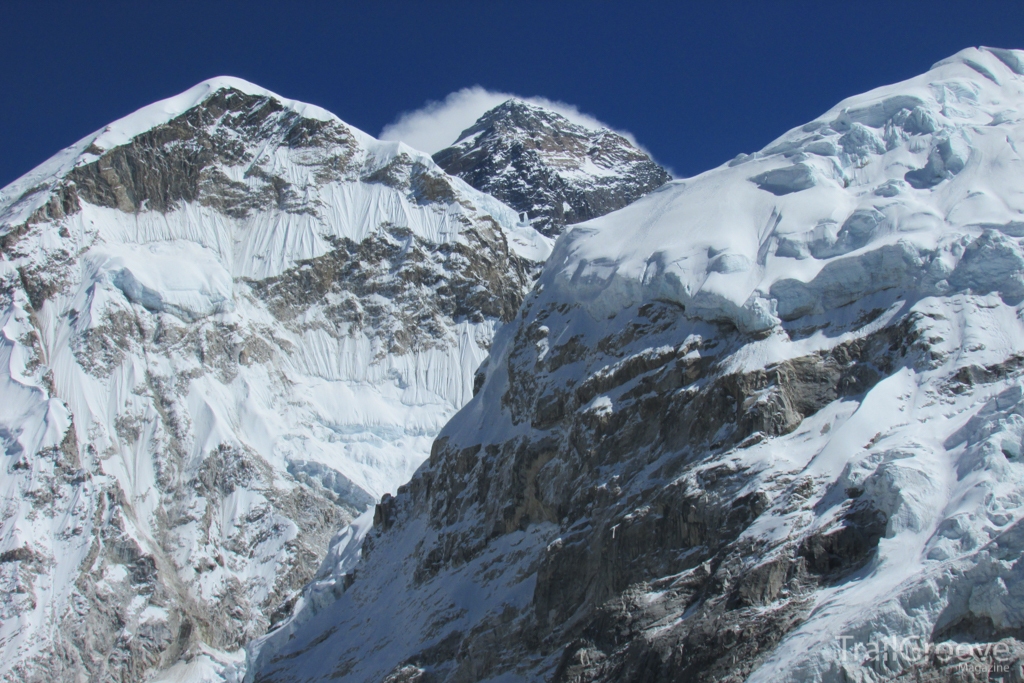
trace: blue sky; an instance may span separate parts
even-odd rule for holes
[[[818,115],[844,97],[912,76],[963,47],[982,45],[1024,48],[1024,1],[997,2],[702,2],[445,1],[277,2],[60,2],[6,0],[0,7],[0,120],[3,132],[0,185],[5,185],[69,144],[131,111],[217,75],[239,76],[286,96],[320,105],[374,136],[401,115],[471,86],[565,102],[614,127],[628,132],[680,176],[692,175],[763,146],[788,129]]]

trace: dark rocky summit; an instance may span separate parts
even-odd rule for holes
[[[536,229],[548,236],[558,236],[566,226],[603,215],[623,207],[670,180],[669,173],[621,135],[607,129],[595,131],[573,123],[558,113],[515,99],[511,99],[486,113],[451,146],[434,154],[433,158],[445,171],[494,196],[528,217]]]

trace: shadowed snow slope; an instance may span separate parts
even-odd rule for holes
[[[1021,318],[1024,286],[1024,51],[966,49],[919,77],[852,98],[764,149],[694,178],[674,181],[624,209],[576,227],[562,236],[516,322],[500,329],[491,348],[481,390],[443,429],[428,461],[398,494],[379,503],[362,560],[323,578],[317,615],[270,635],[254,678],[264,682],[329,680],[362,681],[873,681],[954,676],[953,645],[971,665],[999,663],[1019,670],[1024,652],[1024,520],[1024,327]]]
[[[287,100],[238,79],[219,78],[141,110],[70,147],[0,192],[0,440],[3,516],[0,528],[0,678],[13,681],[144,680],[160,670],[172,681],[236,676],[244,664],[241,647],[288,613],[299,589],[313,576],[338,528],[406,480],[425,458],[437,430],[472,396],[473,376],[498,326],[515,315],[537,263],[551,251],[547,240],[519,222],[516,212],[441,171],[427,156],[398,143],[380,143],[319,108]]]

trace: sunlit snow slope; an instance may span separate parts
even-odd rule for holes
[[[672,182],[625,209],[576,227],[560,238],[519,318],[496,335],[480,393],[442,430],[429,460],[396,497],[380,503],[360,561],[337,576],[339,598],[302,626],[269,639],[256,681],[826,681],[953,680],[958,665],[1002,665],[1019,680],[1024,653],[1024,179],[1024,52],[969,48],[911,80],[854,97],[764,149],[694,178]]]
[[[426,456],[437,430],[472,396],[474,374],[498,325],[514,316],[529,283],[528,273],[550,250],[545,238],[518,223],[516,212],[440,171],[429,157],[398,143],[380,143],[317,107],[291,102],[238,79],[219,78],[145,108],[88,137],[1,191],[0,200],[0,483],[3,509],[0,543],[0,679],[14,681],[139,681],[173,665],[182,676],[226,676],[243,663],[239,648],[289,611],[291,601],[317,569],[337,528],[406,480]]]

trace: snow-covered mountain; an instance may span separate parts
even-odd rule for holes
[[[441,171],[428,156],[397,143],[381,143],[317,107],[287,100],[243,81],[221,77],[138,111],[64,151],[0,192],[0,439],[3,455],[0,541],[0,679],[7,681],[142,681],[159,672],[173,679],[231,678],[245,662],[241,647],[288,613],[297,592],[314,574],[339,528],[406,480],[424,459],[439,428],[472,396],[474,371],[486,354],[496,327],[513,318],[530,283],[529,273],[551,250],[546,238],[518,223],[517,212]]]
[[[1024,185],[1024,51],[966,49],[916,78],[851,98],[762,150],[694,178],[675,181],[622,210],[563,234],[516,322],[500,329],[492,345],[481,390],[442,430],[429,460],[397,494],[382,501],[358,562],[346,555],[310,594],[323,602],[318,614],[269,638],[254,678],[261,683],[303,681],[829,681],[946,680],[990,665],[1020,681],[1024,641]]]
[[[607,129],[593,130],[571,122],[562,115],[532,103],[511,99],[482,115],[453,145],[434,154],[433,159],[446,171],[463,179],[475,188],[488,193],[528,216],[533,226],[545,235],[556,236],[568,225],[598,217],[625,206],[670,180],[669,174],[645,153],[619,134]]]

